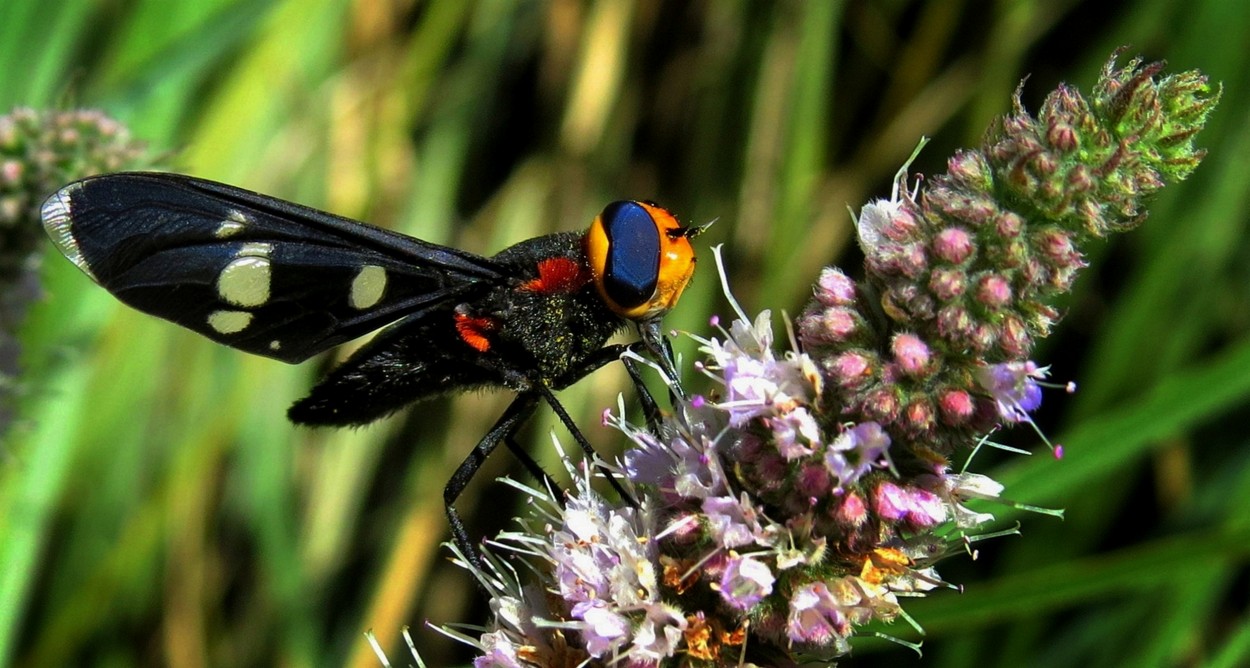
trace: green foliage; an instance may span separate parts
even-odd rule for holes
[[[735,292],[751,312],[765,307],[798,313],[821,266],[859,267],[847,206],[888,195],[892,175],[922,134],[935,137],[913,169],[936,175],[956,148],[978,146],[993,117],[1009,113],[1018,80],[1031,110],[1062,80],[1087,87],[1114,48],[1169,63],[1169,73],[1199,68],[1225,95],[1196,144],[1209,151],[1200,169],[1150,202],[1144,227],[1095,249],[1039,361],[1082,388],[1075,396],[1048,394],[1040,419],[1068,456],[977,461],[1021,502],[1065,507],[1067,520],[1021,514],[1022,536],[977,544],[981,560],[941,570],[968,593],[938,593],[908,609],[925,630],[925,665],[1239,665],[1250,662],[1245,593],[1250,523],[1250,449],[1243,419],[1250,401],[1250,245],[1243,230],[1250,185],[1243,158],[1250,153],[1250,53],[1236,38],[1250,30],[1250,3],[1126,0],[1118,4],[1058,2],[949,3],[505,1],[406,3],[241,0],[93,2],[4,1],[0,13],[0,114],[15,107],[100,107],[187,173],[222,180],[484,253],[550,230],[581,229],[607,200],[655,198],[692,223],[720,220],[700,242],[725,243]],[[245,356],[124,308],[51,251],[42,270],[44,298],[25,318],[15,420],[0,451],[0,665],[378,665],[362,633],[371,628],[393,658],[402,656],[398,632],[407,623],[431,666],[464,662],[459,650],[421,624],[475,619],[478,593],[445,559],[441,485],[508,399],[499,392],[425,406],[367,430],[295,430],[282,416],[318,371]],[[599,427],[599,414],[626,386],[622,370],[605,369],[562,394],[575,418],[606,453],[622,447],[619,434]],[[481,536],[506,523],[519,496],[487,474],[468,491],[461,507]],[[705,334],[708,315],[725,312],[706,250],[704,265],[668,325]],[[913,661],[893,644],[861,640],[847,663]],[[537,455],[552,463],[550,418],[532,428]],[[496,475],[514,464],[501,454],[490,461]]]

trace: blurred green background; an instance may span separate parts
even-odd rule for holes
[[[1250,248],[1244,230],[1250,181],[1250,4],[1238,0],[1085,2],[582,1],[160,0],[2,0],[0,15],[0,112],[15,106],[97,106],[125,122],[176,170],[233,183],[485,254],[539,233],[583,228],[606,201],[655,198],[692,223],[720,220],[701,241],[705,263],[668,325],[707,335],[707,316],[724,310],[707,245],[724,242],[736,293],[747,309],[800,310],[820,266],[834,262],[858,272],[847,206],[889,194],[890,178],[923,134],[935,137],[914,169],[939,174],[953,149],[974,145],[1024,76],[1031,108],[1062,79],[1086,89],[1117,46],[1180,69],[1199,68],[1225,85],[1224,99],[1199,141],[1211,154],[1195,176],[1156,199],[1145,228],[1087,251],[1093,263],[1066,304],[1067,319],[1037,357],[1082,390],[1048,395],[1039,419],[1068,457],[983,457],[973,467],[1006,482],[1010,499],[1067,510],[1067,520],[1001,511],[1024,535],[977,544],[980,559],[955,558],[939,570],[965,592],[941,591],[906,608],[927,631],[923,659],[876,638],[861,639],[846,665],[1033,666],[1250,665],[1247,561],[1250,557]],[[465,651],[422,625],[484,619],[480,596],[447,560],[441,486],[510,397],[502,391],[428,404],[364,430],[315,431],[291,427],[283,412],[333,360],[292,367],[232,351],[122,307],[60,257],[48,252],[43,273],[45,296],[26,321],[17,419],[0,450],[0,666],[378,666],[362,635],[371,628],[400,665],[399,629],[408,624],[430,666],[464,663]],[[599,414],[626,386],[622,371],[608,367],[561,395],[592,441],[612,453],[624,440],[599,424]],[[519,496],[492,479],[517,467],[499,453],[461,501],[471,528],[481,536],[507,525]],[[527,431],[550,468],[553,421],[546,414]],[[1036,448],[1036,436],[1021,432],[1014,442]],[[905,624],[888,631],[916,639]]]

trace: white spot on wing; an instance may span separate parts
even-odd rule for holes
[[[81,184],[75,183],[67,186],[55,193],[45,201],[41,209],[41,218],[46,231],[59,251],[90,277],[98,282],[82,253],[78,243],[73,234],[74,223],[71,208],[71,198],[81,188]]]
[[[248,222],[247,216],[238,210],[231,209],[215,231],[216,238],[227,238],[243,230]]]
[[[276,339],[269,342],[269,349],[273,351],[277,351],[281,349],[281,341]]]
[[[269,300],[272,274],[270,260],[268,256],[272,249],[272,244],[254,242],[243,244],[236,257],[219,274],[217,282],[217,291],[223,301],[241,307],[256,307],[264,304]]]
[[[273,248],[273,244],[264,242],[245,242],[236,255],[240,257],[246,256],[257,257],[263,257],[268,258]]]
[[[350,289],[349,302],[352,307],[358,309],[366,309],[379,303],[384,295],[388,279],[385,269],[376,265],[365,265],[358,273],[353,280]]]
[[[253,318],[253,314],[242,311],[217,310],[208,316],[208,324],[214,330],[221,334],[234,334],[242,331],[247,328]]]

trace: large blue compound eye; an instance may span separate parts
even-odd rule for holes
[[[624,309],[631,309],[649,302],[655,293],[658,280],[661,257],[661,243],[659,227],[648,210],[638,203],[630,201],[620,201],[608,205],[602,213],[601,220],[608,243],[608,250],[602,279],[604,291],[611,300]]]

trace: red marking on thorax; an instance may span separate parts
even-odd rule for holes
[[[474,317],[458,312],[454,314],[456,331],[466,344],[480,352],[486,352],[490,349],[491,343],[487,335],[497,328],[497,324],[493,319],[486,317]]]
[[[573,259],[561,257],[543,259],[538,264],[539,277],[522,284],[521,289],[544,294],[552,294],[571,293],[585,285],[591,278],[589,272],[584,270],[582,266]]]

